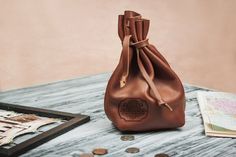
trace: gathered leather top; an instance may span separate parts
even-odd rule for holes
[[[141,74],[149,86],[153,93],[156,101],[159,106],[163,105],[167,107],[170,111],[174,111],[173,110],[162,98],[160,94],[153,81],[153,77],[149,75],[140,56],[140,53],[145,53],[146,49],[149,45],[148,38],[146,38],[149,26],[149,20],[145,19],[142,19],[141,15],[137,13],[131,11],[127,11],[126,10],[125,15],[119,15],[121,16],[125,16],[121,18],[125,18],[125,23],[123,27],[123,33],[122,35],[120,30],[119,35],[122,41],[122,45],[123,47],[122,52],[124,60],[125,58],[124,65],[125,63],[123,73],[120,80],[120,87],[122,88],[126,85],[127,79],[129,75],[130,65],[130,61],[131,61],[129,57],[130,55],[130,48],[136,49],[135,50],[137,58],[137,63]],[[135,25],[135,28],[131,29],[129,28],[133,26],[134,27]],[[137,30],[132,32],[131,33],[132,30]],[[139,38],[138,40],[138,36],[139,34]]]

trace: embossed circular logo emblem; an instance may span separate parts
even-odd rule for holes
[[[147,118],[146,117],[148,113],[148,106],[146,102],[140,99],[126,99],[120,103],[119,106],[119,113],[122,119],[123,119],[127,121],[139,121],[145,118]]]

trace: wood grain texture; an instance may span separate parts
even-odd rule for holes
[[[158,153],[166,153],[172,156],[178,157],[182,156],[187,157],[202,157],[225,156],[229,157],[236,156],[236,139],[207,137],[204,134],[204,130],[201,116],[196,97],[196,92],[200,90],[208,90],[202,88],[189,85],[185,85],[185,89],[187,102],[186,109],[186,123],[184,127],[174,130],[163,131],[134,134],[136,138],[134,141],[121,141],[119,136],[123,134],[115,129],[105,115],[103,108],[103,101],[106,85],[110,74],[102,74],[98,75],[86,77],[54,83],[0,93],[0,101],[10,103],[15,103],[21,105],[31,106],[62,111],[74,113],[83,113],[91,116],[91,121],[68,132],[22,155],[24,157],[77,157],[80,152],[90,152],[97,147],[104,147],[109,149],[109,153],[104,156],[115,157],[120,157],[131,156],[140,157],[144,156],[151,157]],[[127,147],[139,147],[141,152],[131,155],[124,152]]]

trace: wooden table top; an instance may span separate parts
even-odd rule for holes
[[[87,114],[91,117],[91,121],[68,132],[22,155],[24,157],[78,157],[80,152],[90,152],[97,147],[106,147],[110,152],[104,156],[115,157],[121,157],[130,156],[141,157],[143,156],[152,157],[156,154],[161,153],[165,153],[171,156],[198,157],[229,156],[236,156],[236,139],[228,138],[222,138],[206,137],[204,134],[203,124],[196,97],[196,91],[207,90],[206,89],[185,84],[186,100],[187,100],[186,111],[186,122],[185,126],[176,130],[163,131],[132,134],[136,136],[134,141],[121,141],[119,137],[123,134],[115,129],[105,115],[103,108],[103,101],[106,84],[110,74],[100,74],[98,75],[86,77],[43,85],[27,88],[4,92],[0,93],[0,101],[10,103],[56,110],[67,112]],[[140,147],[140,152],[136,154],[131,154],[125,153],[125,149],[129,147]]]

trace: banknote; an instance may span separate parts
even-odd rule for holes
[[[236,94],[219,92],[198,92],[197,97],[199,104],[204,124],[205,132],[206,136],[228,137],[236,137]]]
[[[0,146],[1,146],[13,143],[15,138],[29,133],[35,133],[40,127],[54,123],[56,123],[60,121],[61,120],[57,119],[45,117],[38,116],[34,114],[28,114],[18,113],[11,111],[0,110]]]

